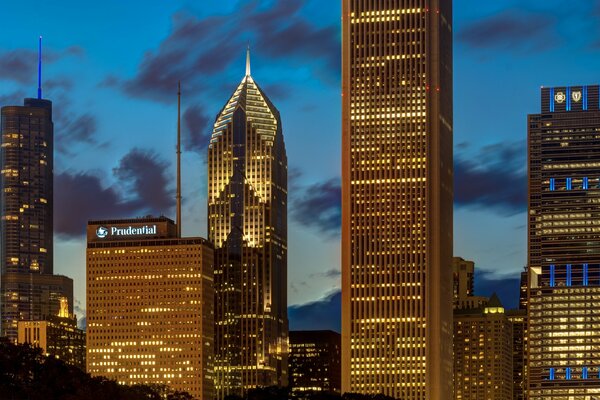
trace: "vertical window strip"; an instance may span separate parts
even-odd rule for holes
[[[571,264],[567,264],[566,267],[567,278],[566,279],[566,284],[567,286],[571,286],[572,284],[572,268]]]
[[[554,191],[555,189],[555,178],[550,178],[549,189],[550,191]]]
[[[555,286],[555,265],[550,265],[550,286],[553,287]]]
[[[566,178],[566,190],[571,190],[572,188],[572,178]]]
[[[587,190],[589,185],[588,182],[588,177],[584,177],[583,180],[582,184],[582,188],[585,190]]]
[[[586,286],[588,285],[588,264],[586,263],[584,264],[583,265],[583,285]]]

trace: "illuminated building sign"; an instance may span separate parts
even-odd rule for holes
[[[96,229],[96,236],[101,239],[105,238],[108,236],[130,236],[153,235],[157,235],[157,225],[144,225],[146,226],[133,227],[135,226],[121,227],[107,227],[101,226]]]
[[[542,88],[542,98],[547,100],[542,102],[542,112],[562,112],[595,110],[600,109],[600,88],[598,85],[588,86],[570,86],[547,88]]]

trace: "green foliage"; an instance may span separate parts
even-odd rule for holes
[[[187,393],[174,391],[163,385],[145,385],[125,386],[103,377],[93,377],[76,367],[67,364],[53,357],[45,357],[39,348],[34,348],[27,345],[15,345],[3,340],[0,344],[0,398],[7,400],[133,400],[193,400],[192,396]]]

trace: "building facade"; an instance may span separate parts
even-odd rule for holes
[[[528,216],[528,263],[529,269],[527,398],[531,400],[542,399],[573,399],[590,400],[600,397],[600,271],[600,214],[598,210],[598,197],[600,193],[600,127],[599,86],[543,87],[541,93],[541,113],[528,116],[529,211]]]
[[[176,225],[166,217],[136,219],[89,221],[87,231],[87,371],[94,376],[104,376],[124,384],[165,384],[176,390],[185,391],[200,399],[213,399],[213,340],[214,336],[213,301],[213,248],[204,238],[178,238]]]
[[[452,135],[452,2],[444,0],[342,0],[342,392],[379,393],[407,400],[438,400],[452,398],[452,271],[452,208],[453,186]]]
[[[520,309],[507,310],[506,314],[512,325],[513,350],[513,400],[525,400],[526,366],[527,324],[527,309]]]
[[[485,306],[480,308],[455,310],[454,321],[454,400],[513,400],[513,348],[512,326],[498,297],[494,294]]]
[[[18,320],[38,320],[57,313],[59,309],[59,298],[67,296],[71,308],[73,303],[72,282],[69,278],[53,275],[53,137],[52,102],[41,98],[26,98],[23,106],[6,106],[1,108],[0,187],[0,334],[6,336],[13,342],[17,340]]]
[[[45,320],[31,321],[18,321],[18,338],[17,343],[28,343],[33,346],[40,347],[45,355],[51,355],[67,363],[75,366],[84,371],[86,367],[85,362],[86,344],[85,332],[77,327],[77,320],[75,315],[69,314],[67,298],[62,298],[60,312],[56,315],[48,316]]]
[[[246,74],[216,119],[208,151],[208,224],[209,240],[215,245],[215,367],[217,398],[221,399],[227,395],[243,395],[247,390],[260,386],[286,386],[288,382],[287,374],[288,330],[287,307],[287,160],[279,112],[251,76],[248,53]]]
[[[464,260],[462,257],[453,257],[452,261],[454,309],[468,309],[479,308],[486,304],[488,299],[484,297],[474,295],[474,289],[475,265],[473,261]]]
[[[289,374],[289,381],[292,392],[295,396],[302,398],[304,394],[309,395],[315,392],[325,392],[333,394],[340,394],[341,390],[341,337],[339,333],[328,330],[318,330],[316,331],[290,331]]]

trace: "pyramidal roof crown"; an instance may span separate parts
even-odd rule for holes
[[[228,125],[232,120],[235,110],[239,107],[245,111],[247,120],[252,124],[263,139],[272,141],[276,135],[278,127],[278,112],[268,98],[254,81],[251,75],[250,48],[248,46],[246,54],[246,68],[244,77],[227,103],[218,116],[215,122],[210,143],[216,142],[226,129]]]

